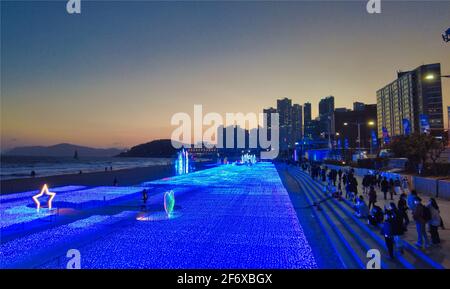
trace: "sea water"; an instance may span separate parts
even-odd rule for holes
[[[77,159],[70,157],[37,157],[15,156],[1,156],[0,161],[0,180],[23,178],[31,177],[32,170],[36,173],[36,177],[69,174],[92,172],[96,172],[114,169],[112,170],[164,165],[170,165],[174,164],[174,160],[169,158],[134,158],[112,157],[81,157]]]

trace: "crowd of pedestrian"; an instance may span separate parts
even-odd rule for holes
[[[303,170],[309,173],[312,179],[322,182],[325,191],[339,200],[343,200],[343,189],[345,193],[345,198],[353,204],[355,217],[366,219],[369,225],[380,229],[383,236],[391,258],[394,258],[394,250],[397,249],[399,253],[403,253],[403,242],[402,237],[407,230],[411,216],[416,225],[417,237],[416,246],[420,248],[440,245],[439,227],[444,228],[438,205],[434,198],[430,198],[426,205],[422,204],[422,200],[415,190],[411,190],[407,178],[394,176],[375,171],[362,176],[362,193],[358,193],[358,182],[353,168],[345,169],[330,169],[323,165],[306,163],[301,165]],[[385,204],[384,209],[377,205],[377,189],[381,192],[385,201],[389,198],[390,202]],[[398,196],[398,203],[394,203],[394,196]],[[428,226],[430,239],[426,230]],[[364,200],[366,196],[368,203]]]

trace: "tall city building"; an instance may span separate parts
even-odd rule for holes
[[[401,135],[406,133],[421,132],[430,130],[433,133],[439,133],[443,131],[443,116],[442,97],[441,76],[440,63],[421,65],[414,70],[403,72],[398,72],[397,79],[377,91],[377,107],[378,137],[381,138],[383,134],[382,131],[385,127],[390,136]]]
[[[277,99],[277,109],[271,107],[266,109],[263,109],[263,113],[270,115],[272,113],[278,113],[279,117],[279,145],[280,151],[284,151],[285,153],[290,150],[294,149],[296,142],[301,140],[303,135],[303,107],[298,104],[292,104],[292,100],[287,98]],[[267,126],[269,138],[271,138],[272,121],[269,116],[265,124],[264,122],[264,126]]]
[[[302,114],[303,116],[302,106],[298,104],[294,104],[292,107],[292,133],[293,141],[294,143],[299,141],[302,139],[303,123]]]
[[[332,96],[327,96],[329,97],[322,98],[319,102],[319,116],[332,114],[334,111],[334,97]]]
[[[311,123],[312,118],[311,103],[307,102],[308,103],[304,103],[303,108],[303,131],[302,135],[305,136],[307,135],[306,128],[308,125],[310,121]]]
[[[305,124],[310,121],[312,120],[311,103],[307,102],[308,103],[304,103],[304,124]]]
[[[292,145],[293,141],[292,130],[292,99],[285,98],[277,100],[277,111],[279,115],[279,125],[280,147],[281,150],[287,150],[293,147]]]
[[[326,136],[330,136],[334,135],[335,131],[334,124],[334,111],[335,107],[334,102],[334,98],[333,96],[329,96],[320,100],[319,105],[319,116],[321,124],[322,135]]]

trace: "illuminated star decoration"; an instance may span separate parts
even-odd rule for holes
[[[47,183],[46,185],[45,183],[40,192],[40,193],[32,197],[33,201],[36,203],[37,211],[39,212],[41,206],[40,202],[38,198],[39,198],[44,195],[44,194],[49,196],[47,203],[48,208],[51,209],[52,207],[52,201],[56,194],[57,193],[50,192],[48,189]]]

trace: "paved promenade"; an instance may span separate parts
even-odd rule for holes
[[[444,222],[445,230],[439,229],[439,233],[441,240],[441,244],[427,249],[423,248],[422,251],[433,259],[447,268],[450,268],[450,201],[443,199],[435,198],[439,206],[441,216]],[[409,213],[410,223],[408,227],[408,231],[404,234],[404,239],[412,244],[417,243],[417,234],[414,222],[410,211]],[[388,200],[384,201],[384,196],[380,189],[376,187],[377,195],[377,205],[384,209],[384,204],[388,204],[391,202],[389,192],[388,195]],[[356,175],[358,183],[358,191],[361,196],[363,191],[362,182],[362,176]],[[423,194],[419,194],[423,204],[427,204],[431,196]],[[399,195],[394,195],[394,201],[397,206]],[[366,203],[368,202],[368,196],[364,195]]]

